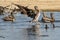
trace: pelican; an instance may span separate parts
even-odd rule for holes
[[[53,16],[53,13],[50,13],[51,18],[47,17],[43,12],[43,16],[42,21],[45,22],[54,22],[55,20]]]
[[[34,6],[35,10],[35,15],[32,21],[34,21],[32,22],[38,21],[40,14],[37,6]]]
[[[15,19],[14,14],[13,16],[13,12],[12,10],[11,15],[9,15],[3,18],[4,21],[12,21],[12,23]]]
[[[36,10],[30,9],[29,8],[16,4],[13,3],[13,5],[17,6],[20,10],[21,14],[27,15],[29,17],[33,18],[31,22],[35,22],[38,21],[40,14],[37,6],[34,6],[34,9]]]

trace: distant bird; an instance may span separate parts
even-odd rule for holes
[[[50,14],[51,18],[47,17],[43,12],[43,16],[42,21],[45,22],[54,22],[55,20],[53,16],[53,13]]]
[[[33,18],[32,22],[34,22],[38,21],[38,19],[40,15],[39,11],[37,6],[34,6],[35,10],[31,9],[30,9],[27,7],[26,7],[16,4],[13,3],[13,5],[17,6],[20,10],[21,14],[27,15],[29,17]]]
[[[14,11],[12,11],[11,14],[3,18],[4,21],[13,21],[11,22],[15,21],[15,18],[13,14]]]

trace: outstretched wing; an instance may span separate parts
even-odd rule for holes
[[[29,7],[25,7],[17,4],[11,3],[16,6],[21,10],[22,10],[22,14],[26,14],[28,17],[34,18],[36,14],[34,14],[34,10],[32,9],[27,8]]]

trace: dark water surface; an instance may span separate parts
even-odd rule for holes
[[[15,20],[12,24],[12,22],[7,22],[6,20],[6,22],[1,19],[5,16],[2,16],[4,15],[0,16],[0,40],[60,40],[60,22],[54,22],[55,26],[54,28],[53,25],[50,23],[44,23],[40,22],[36,23],[31,23],[27,21],[31,21],[33,19],[20,14],[16,14],[15,16],[16,20],[16,22]],[[60,20],[60,13],[59,15],[60,12],[54,12],[54,17],[56,20]],[[45,25],[46,24],[48,24],[48,28],[46,30]],[[41,20],[41,17],[43,16],[40,16],[39,20]],[[51,13],[49,12],[46,14],[49,15],[48,13]],[[41,15],[42,15],[42,14],[41,13]]]

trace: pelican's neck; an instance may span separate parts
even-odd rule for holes
[[[45,13],[43,13],[43,17],[46,17]]]
[[[52,13],[50,14],[52,15],[50,15],[53,20],[54,18],[54,17]]]
[[[33,17],[33,21],[38,21],[39,17],[40,17],[40,13],[37,13],[35,17],[34,19]]]

